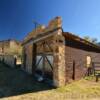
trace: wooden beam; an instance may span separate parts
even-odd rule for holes
[[[37,67],[42,59],[42,57],[41,57],[36,65],[36,67]]]
[[[53,49],[49,46],[51,45],[48,45],[47,41],[46,44],[49,48],[52,53],[53,51]]]
[[[26,56],[25,47],[23,47],[23,68],[26,69]]]
[[[44,76],[45,72],[45,54],[43,51],[42,57],[43,57],[43,61],[42,68],[43,68],[42,72],[42,76]],[[43,42],[43,50],[44,52],[45,47]]]
[[[42,71],[42,76],[44,76],[45,72],[45,55],[43,53],[43,62],[42,66],[43,70]]]
[[[47,61],[48,61],[49,64],[52,70],[53,70],[53,66],[52,65],[47,57],[48,56],[45,56]]]
[[[45,52],[45,55],[50,55],[50,56],[54,54],[51,52]],[[38,56],[42,56],[44,54],[42,53],[37,53]]]
[[[44,33],[41,33],[43,34],[34,38],[28,39],[30,40],[23,41],[22,45],[24,45],[31,42],[34,43],[38,42],[39,41],[44,40],[44,39],[54,35],[56,34],[55,30],[56,31],[60,29],[62,30],[62,28],[60,27],[57,28],[52,30]],[[51,35],[51,33],[52,33],[52,34]]]
[[[36,67],[36,58],[37,46],[36,44],[33,44],[32,57],[32,74],[34,74]]]

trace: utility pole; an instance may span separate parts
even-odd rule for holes
[[[35,31],[36,29],[40,24],[37,22],[33,20],[32,23],[33,21],[34,25]]]

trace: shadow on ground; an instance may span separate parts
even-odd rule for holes
[[[33,77],[29,75],[24,72],[19,68],[10,68],[7,66],[1,63],[0,64],[0,98],[12,96],[20,95],[22,94],[35,92],[47,90],[53,89],[54,88],[49,85],[45,83],[40,83],[36,81]]]

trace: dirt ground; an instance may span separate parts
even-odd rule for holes
[[[94,78],[86,78],[79,81],[76,81],[63,87],[55,89],[52,87],[44,83],[39,83],[34,80],[33,77],[24,72],[18,68],[9,68],[9,67],[5,65],[0,63],[0,99],[3,100],[100,100],[100,81],[97,83],[96,83]]]
[[[0,63],[0,98],[15,96],[28,93],[32,93],[40,91],[48,90],[49,88],[49,90],[53,88],[48,85],[44,83],[40,83],[36,81],[33,77],[34,76],[29,75],[21,70],[20,68],[12,68],[3,64]]]

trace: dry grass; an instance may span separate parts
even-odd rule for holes
[[[38,83],[30,76],[23,72],[19,69],[8,69],[10,68],[3,66],[5,65],[0,64],[0,95],[2,100],[100,100],[100,82],[96,83],[94,78],[92,77],[88,77],[79,81],[76,81],[63,87],[55,89],[52,89],[47,85],[43,83]]]
[[[75,82],[71,84],[68,85],[68,86],[56,89],[44,91],[40,92],[42,91],[35,93],[30,93],[18,96],[14,96],[14,97],[7,98],[7,100],[100,100],[100,83],[95,83],[91,84],[91,82],[84,80],[80,80],[82,81]]]

